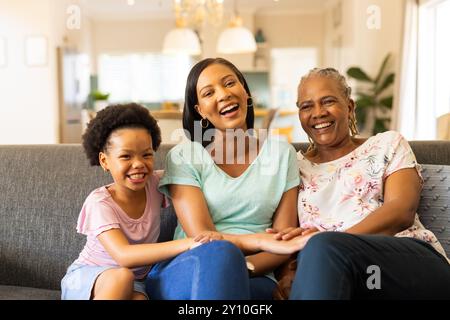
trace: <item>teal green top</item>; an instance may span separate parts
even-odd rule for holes
[[[248,234],[262,232],[267,228],[272,226],[272,219],[282,197],[283,193],[299,185],[300,180],[295,148],[287,142],[274,138],[267,138],[261,148],[259,154],[243,174],[235,178],[231,177],[216,165],[207,150],[199,142],[187,142],[176,146],[170,150],[166,157],[165,172],[159,184],[159,191],[170,197],[167,186],[171,184],[194,186],[200,188],[204,196],[213,222],[219,232],[231,234]],[[180,239],[186,236],[179,222],[175,232],[174,239]]]

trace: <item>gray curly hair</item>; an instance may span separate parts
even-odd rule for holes
[[[343,94],[347,99],[350,99],[352,90],[350,86],[347,83],[346,78],[335,69],[333,68],[315,68],[311,70],[310,69],[309,73],[302,77],[300,82],[299,87],[303,84],[303,82],[312,77],[318,76],[320,77],[324,77],[336,80],[339,86],[339,88]]]

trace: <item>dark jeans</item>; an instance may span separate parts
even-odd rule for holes
[[[227,241],[213,241],[183,253],[172,259],[156,264],[150,272],[146,280],[146,290],[150,299],[161,300],[237,300],[260,299],[271,299],[273,290],[277,284],[266,277],[249,278],[244,256],[239,248]]]
[[[333,232],[325,232],[312,237],[304,248],[298,255],[298,267],[291,291],[290,300],[302,299],[306,300],[365,299],[450,299],[450,266],[444,257],[439,254],[431,245],[422,241],[410,238],[403,238],[375,235],[352,235],[347,233]]]

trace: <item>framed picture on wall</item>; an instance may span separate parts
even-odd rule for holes
[[[4,37],[0,36],[0,68],[3,67],[5,67],[7,63],[7,53],[6,40]]]
[[[48,62],[48,44],[46,36],[28,36],[25,40],[25,62],[27,66],[33,67],[46,66]]]

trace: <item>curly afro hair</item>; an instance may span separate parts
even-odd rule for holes
[[[116,130],[126,128],[140,128],[147,129],[152,139],[152,147],[155,152],[161,143],[161,132],[156,120],[151,116],[149,111],[144,107],[134,102],[129,104],[121,104],[109,106],[98,112],[95,118],[90,121],[85,132],[82,137],[84,149],[91,166],[99,166],[99,153],[105,151],[111,134]]]

